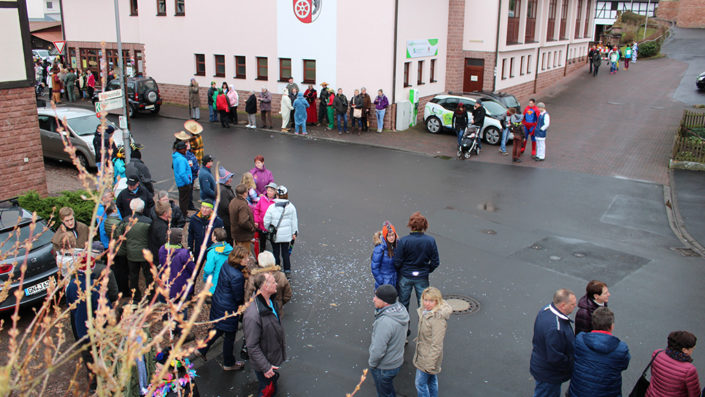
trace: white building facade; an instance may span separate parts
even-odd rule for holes
[[[188,82],[194,77],[205,92],[213,80],[219,88],[224,81],[239,90],[242,104],[250,90],[266,88],[274,94],[281,93],[289,76],[303,89],[311,83],[319,90],[322,81],[350,96],[356,88],[366,87],[372,97],[381,88],[393,104],[388,116],[387,127],[394,126],[396,104],[408,101],[412,92],[422,99],[419,107],[436,94],[465,88],[464,80],[475,83],[475,89],[523,90],[537,80],[537,75],[560,68],[584,56],[592,36],[594,0],[275,0],[259,2],[240,0],[215,0],[204,2],[181,0],[120,0],[121,33],[125,58],[134,65],[134,70],[152,77],[159,83],[163,98],[169,102],[186,103]],[[98,71],[101,57],[110,65],[117,65],[113,0],[71,0],[63,3],[64,26],[70,64]],[[546,33],[550,3],[566,3],[552,19],[557,26],[552,37]],[[564,37],[560,29],[562,19],[570,33]],[[100,41],[107,42],[105,55],[100,48]],[[277,111],[279,96],[275,95],[273,106]],[[101,15],[101,18],[85,18],[86,15]]]

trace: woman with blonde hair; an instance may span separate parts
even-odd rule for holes
[[[447,327],[447,321],[452,311],[451,306],[443,300],[441,292],[436,287],[427,287],[422,294],[422,306],[417,309],[419,317],[418,334],[416,341],[416,350],[413,360],[413,364],[417,368],[415,380],[417,391],[419,397],[438,397],[438,380],[437,376],[441,371],[441,365],[443,354],[443,344]]]
[[[248,194],[247,199],[248,203],[251,207],[257,204],[259,197],[256,190],[256,184],[253,175],[249,172],[245,172],[242,176],[240,183],[246,186],[248,190]]]

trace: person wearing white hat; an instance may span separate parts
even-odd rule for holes
[[[550,125],[550,117],[543,102],[540,102],[536,105],[539,109],[540,113],[538,118],[538,122],[535,135],[537,143],[537,153],[533,160],[540,161],[544,161],[545,157],[546,141],[546,137],[547,131]]]

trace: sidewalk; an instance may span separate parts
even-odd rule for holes
[[[690,244],[691,249],[703,257],[705,253],[705,172],[676,169],[671,171],[671,191],[672,207],[676,225],[681,235]]]

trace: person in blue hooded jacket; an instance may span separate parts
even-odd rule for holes
[[[381,285],[388,284],[393,285],[396,289],[397,285],[397,271],[394,265],[394,251],[396,247],[396,242],[397,236],[393,225],[389,222],[385,221],[382,231],[379,231],[374,234],[374,241],[375,247],[371,259],[371,269],[375,282],[375,290]]]
[[[612,335],[614,327],[614,314],[608,307],[600,307],[592,313],[592,323],[593,331],[580,333],[575,340],[574,365],[568,394],[572,397],[589,397],[594,396],[617,397],[622,395],[622,371],[627,369],[630,359],[629,349],[625,342]]]
[[[189,209],[190,197],[192,194],[192,175],[190,166],[186,157],[187,147],[186,143],[180,140],[175,146],[175,150],[172,155],[172,165],[175,181],[179,194],[179,206],[183,214],[187,214]]]
[[[293,105],[295,113],[294,115],[295,127],[295,134],[298,134],[300,130],[302,130],[302,134],[307,135],[306,127],[307,113],[307,109],[309,105],[308,101],[304,98],[302,93],[298,92],[296,100],[295,98]]]
[[[207,200],[216,201],[216,196],[217,184],[211,170],[214,160],[212,156],[207,153],[203,158],[201,167],[198,174],[198,178],[200,187],[200,196],[201,200]]]
[[[211,294],[214,294],[217,286],[219,277],[223,264],[227,262],[229,254],[232,252],[233,248],[227,241],[227,233],[225,228],[218,228],[213,231],[212,235],[213,241],[213,245],[207,249],[206,260],[203,272],[203,281],[206,282],[209,276],[213,276],[211,280],[212,285],[209,290]]]

